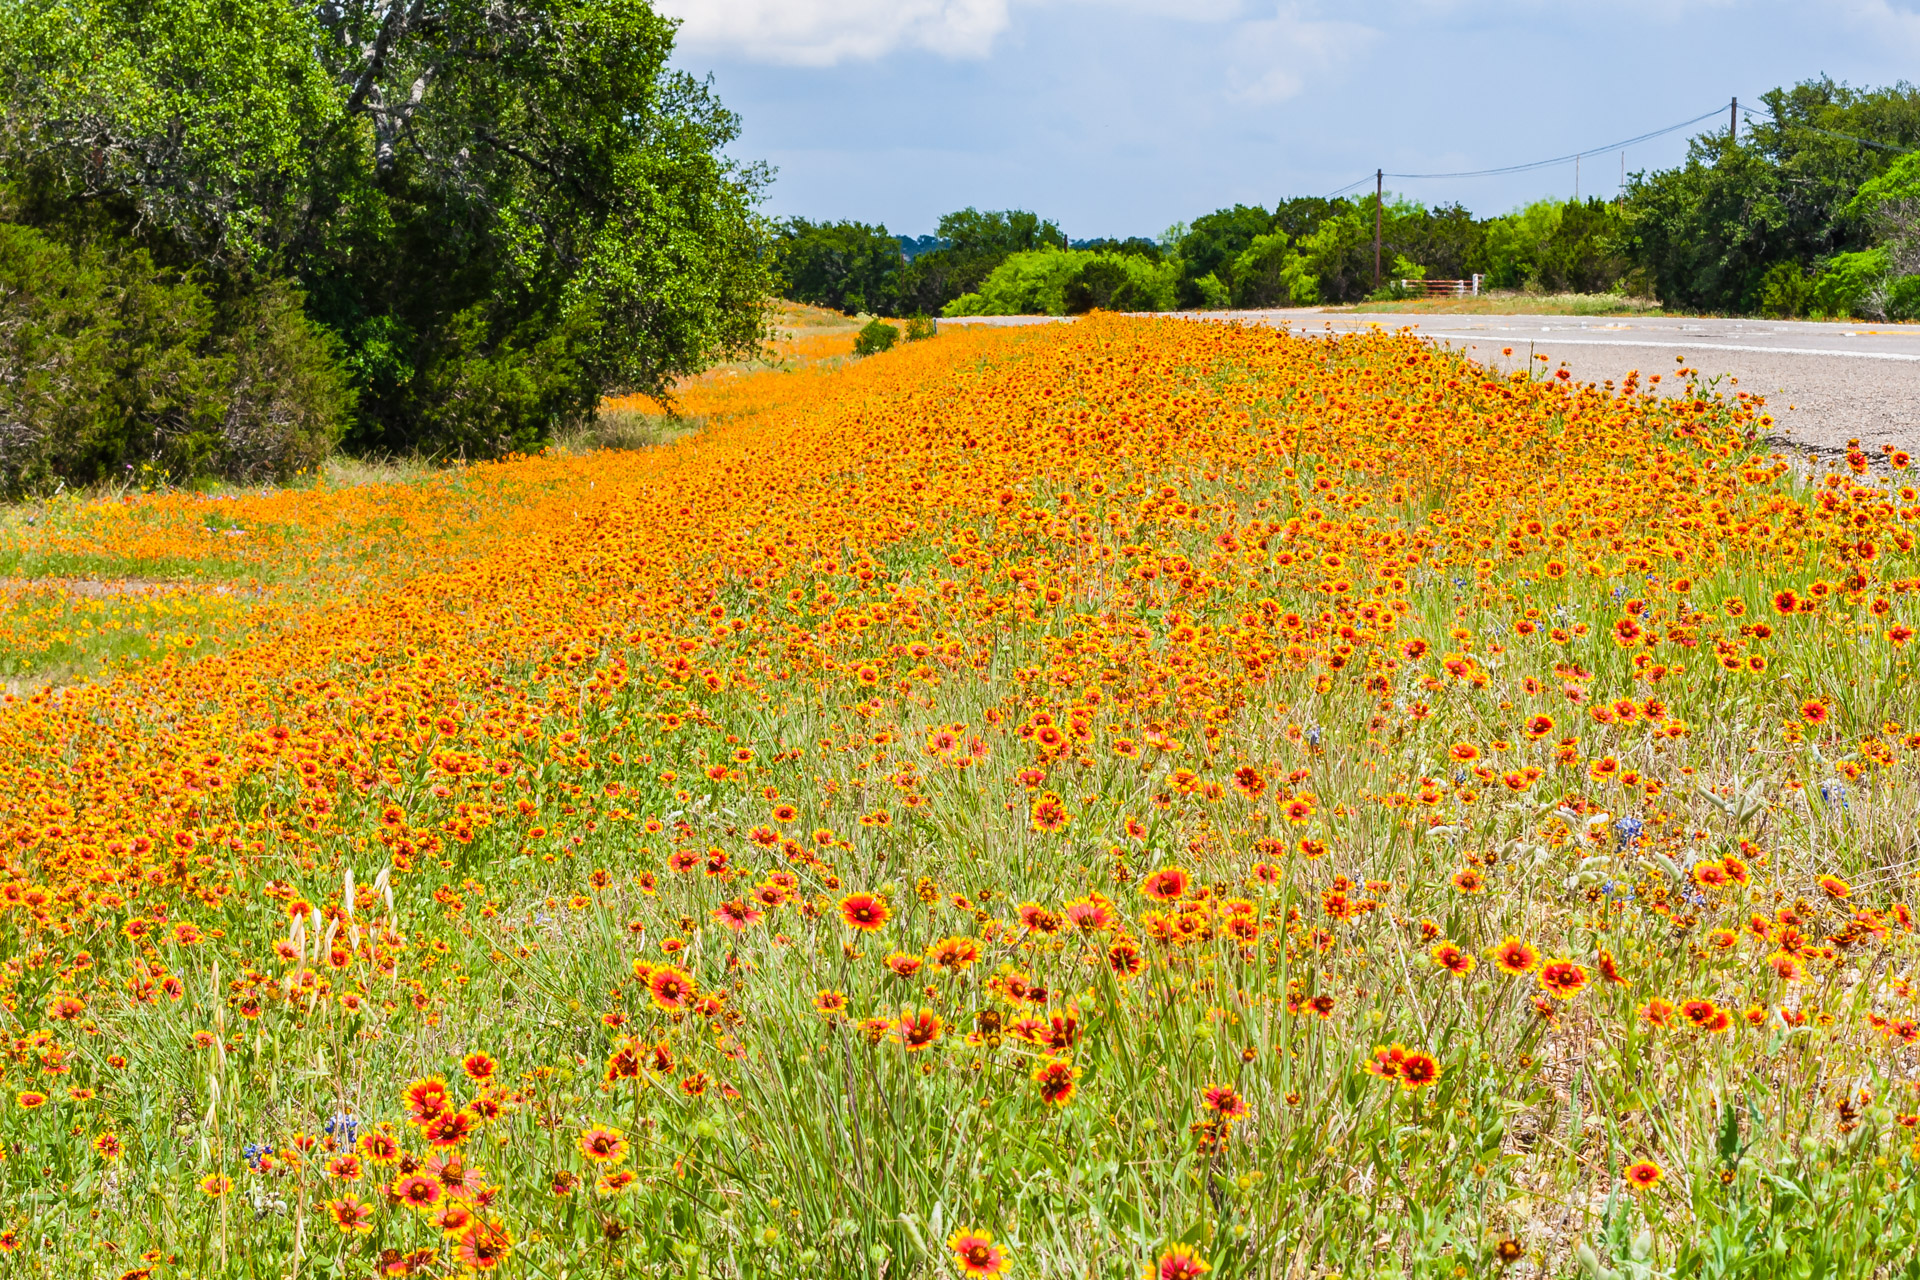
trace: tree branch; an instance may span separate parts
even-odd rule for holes
[[[426,0],[413,0],[412,4],[403,8],[403,0],[391,0],[386,16],[377,35],[366,66],[357,80],[345,108],[346,114],[350,116],[361,112],[380,75],[384,70],[387,59],[394,44],[409,26],[416,22],[425,6]]]

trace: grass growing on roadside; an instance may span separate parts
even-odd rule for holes
[[[349,564],[243,649],[141,663],[112,679],[0,705],[0,831],[10,840],[0,957],[12,1042],[0,1128],[0,1242],[21,1274],[697,1276],[1314,1276],[1878,1274],[1915,1254],[1916,962],[1915,490],[1869,478],[1865,456],[1813,480],[1755,446],[1764,405],[1498,376],[1403,333],[1300,340],[1268,330],[1099,316],[1069,326],[959,331],[854,363],[712,380],[681,397],[706,428],[639,452],[551,453],[396,487],[286,495],[233,509],[246,551],[186,536],[206,512],[161,498],[60,532],[72,545],[244,557],[262,579]]]

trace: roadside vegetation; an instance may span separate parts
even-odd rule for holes
[[[110,578],[267,586],[102,679],[0,698],[0,986],[11,1051],[0,1063],[0,1247],[9,1276],[250,1279],[293,1276],[1013,1277],[1873,1277],[1904,1273],[1920,1249],[1914,891],[1920,500],[1904,453],[1858,450],[1821,476],[1769,453],[1760,399],[1491,371],[1402,332],[1303,340],[1260,328],[1099,316],[1076,325],[952,331],[873,355],[707,377],[678,397],[699,430],[639,451],[531,455],[354,484],[73,504],[21,536],[25,562]]]
[[[789,296],[825,306],[934,314],[1070,314],[1096,309],[1139,311],[1400,303],[1403,280],[1483,278],[1484,288],[1536,297],[1549,313],[1604,314],[1658,306],[1679,313],[1920,319],[1920,88],[1857,89],[1822,78],[1765,94],[1766,116],[1746,122],[1737,141],[1711,131],[1693,139],[1686,162],[1670,170],[1633,174],[1619,200],[1541,200],[1505,215],[1478,219],[1460,205],[1428,206],[1391,194],[1382,203],[1382,280],[1374,279],[1375,197],[1295,198],[1271,207],[1238,205],[1196,217],[1153,238],[1070,242],[1053,223],[1028,212],[964,210],[941,219],[935,238],[895,237],[884,226],[792,220],[776,238],[780,279]],[[1608,302],[1548,301],[1560,294],[1604,298]]]

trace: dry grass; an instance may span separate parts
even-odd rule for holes
[[[1323,309],[1339,313],[1615,316],[1660,316],[1669,314],[1657,301],[1614,294],[1541,294],[1502,291],[1482,294],[1478,297],[1421,299],[1396,302],[1369,302]]]

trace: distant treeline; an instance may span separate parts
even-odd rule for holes
[[[882,225],[790,219],[776,238],[776,272],[789,298],[851,312],[961,314],[1071,313],[1095,308],[1146,311],[1353,303],[1398,296],[1404,278],[1483,279],[1488,289],[1621,294],[1655,298],[1670,308],[1716,313],[1920,318],[1920,90],[1907,83],[1861,91],[1822,77],[1764,95],[1769,119],[1750,121],[1735,140],[1723,129],[1693,138],[1686,161],[1673,169],[1633,174],[1619,199],[1543,200],[1504,215],[1478,219],[1457,203],[1432,207],[1392,195],[1381,204],[1381,279],[1374,279],[1375,197],[1293,198],[1272,207],[1237,205],[1197,217],[1154,238],[1067,242],[1057,224],[1030,212],[961,210],[941,218],[935,236],[898,237]]]

